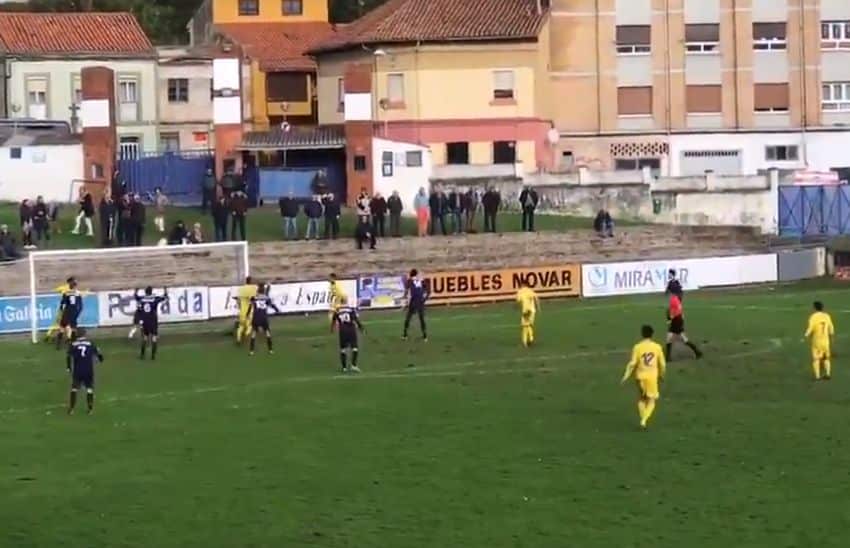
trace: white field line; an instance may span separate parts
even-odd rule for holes
[[[534,355],[510,358],[448,363],[422,369],[408,368],[376,373],[364,373],[357,375],[320,375],[281,378],[244,384],[201,387],[192,389],[146,393],[141,393],[110,397],[98,401],[108,403],[117,403],[148,400],[243,390],[249,390],[291,384],[329,382],[361,382],[379,380],[448,377],[464,375],[489,376],[536,372],[557,373],[565,367],[557,365],[487,369],[469,369],[498,363],[517,364],[526,362],[559,361],[598,356],[607,356],[625,353],[621,350],[612,351],[587,351],[568,354],[546,355]],[[723,361],[773,353],[782,348],[783,339],[769,339],[769,347],[719,356],[713,361]],[[30,412],[45,412],[49,414],[54,410],[63,409],[64,405],[50,405],[38,407],[10,408],[0,410],[0,416]]]

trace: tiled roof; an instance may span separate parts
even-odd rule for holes
[[[0,13],[0,46],[5,54],[33,57],[65,56],[73,55],[115,57],[153,56],[155,52],[151,43],[133,15],[129,13],[115,12],[111,13]]]
[[[335,32],[332,24],[320,22],[308,23],[250,23],[222,24],[216,26],[217,31],[240,45],[247,56],[258,61],[263,71],[316,71],[316,61],[306,53],[318,42],[327,38]]]
[[[344,127],[340,125],[324,125],[315,127],[291,127],[288,132],[278,128],[263,132],[259,131],[249,132],[244,135],[238,150],[300,150],[323,149],[343,148],[345,144]]]
[[[348,49],[368,44],[428,42],[504,40],[533,39],[537,37],[548,14],[546,10],[538,11],[538,0],[390,0],[384,4],[347,26],[312,49],[313,53]]]

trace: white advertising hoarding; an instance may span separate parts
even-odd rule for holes
[[[582,296],[587,297],[594,297],[664,292],[667,282],[667,272],[674,268],[685,291],[704,287],[742,285],[758,283],[775,282],[778,278],[776,254],[761,254],[744,256],[615,263],[587,264],[582,265]]]
[[[328,311],[330,307],[330,290],[328,281],[316,281],[312,282],[299,282],[271,285],[270,296],[283,314]],[[230,287],[218,287],[209,289],[210,301],[210,314],[211,318],[235,317],[238,313],[238,305],[234,298],[238,293],[239,285]],[[357,280],[342,280],[337,283],[348,297],[348,305],[357,306]]]
[[[210,316],[209,299],[209,292],[207,287],[178,287],[169,289],[169,300],[160,305],[159,318],[160,323],[208,320]],[[98,292],[99,326],[114,326],[131,325],[136,308],[136,303],[133,290]],[[162,295],[162,288],[154,289],[154,294]]]

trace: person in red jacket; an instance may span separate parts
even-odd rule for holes
[[[667,316],[669,323],[666,348],[666,360],[670,361],[673,342],[680,341],[691,349],[694,353],[696,358],[700,359],[703,355],[699,348],[692,342],[687,337],[685,330],[682,300],[679,296],[674,294],[670,296],[669,305]]]

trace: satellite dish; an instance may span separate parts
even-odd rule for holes
[[[389,101],[387,98],[383,98],[379,100],[379,105],[382,110],[388,110],[389,108]]]
[[[289,132],[291,128],[291,125],[287,122],[281,122],[280,127],[281,131],[285,133]]]
[[[551,128],[547,133],[547,140],[550,145],[554,145],[558,143],[560,138],[560,135],[557,129]]]

